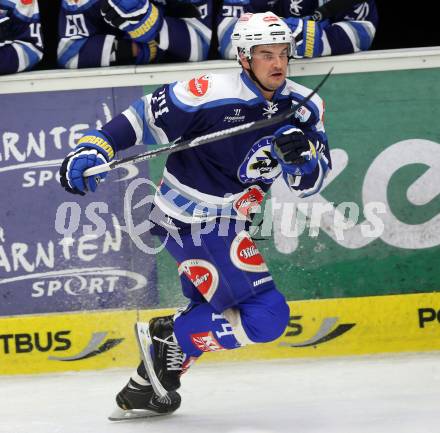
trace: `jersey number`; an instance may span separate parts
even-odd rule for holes
[[[355,11],[357,14],[357,20],[365,20],[369,13],[369,7],[368,3],[362,3],[359,7],[355,9]]]
[[[78,14],[76,15],[66,15],[66,26],[65,35],[66,37],[79,36],[86,36],[84,37],[90,36],[86,26],[83,14]]]
[[[238,18],[244,13],[244,9],[243,6],[228,5],[224,5],[223,8],[223,16],[226,17],[233,17]]]
[[[158,96],[154,96],[151,98],[151,102],[155,105],[155,108],[153,112],[155,120],[156,119],[163,114],[169,112],[168,106],[167,108],[166,104],[166,100],[165,89],[164,89],[158,93]]]
[[[198,8],[200,15],[200,19],[205,19],[208,15],[208,5],[206,4],[204,4],[198,7]]]
[[[234,332],[232,326],[228,323],[223,323],[221,326],[223,331],[216,331],[216,334],[218,338],[222,338],[223,336],[234,335]],[[219,320],[217,319],[224,320],[225,320],[225,318],[222,314],[218,314],[212,313],[212,321]]]
[[[41,28],[41,24],[39,23],[31,23],[30,26],[30,33],[31,37],[36,39],[37,40],[36,45],[42,47]]]

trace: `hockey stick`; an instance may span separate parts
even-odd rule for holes
[[[309,95],[305,97],[302,101],[287,111],[277,116],[266,119],[251,122],[211,133],[192,139],[179,142],[169,143],[163,147],[133,156],[114,161],[94,167],[85,170],[83,176],[86,177],[97,175],[103,173],[130,163],[137,163],[154,158],[159,155],[165,153],[172,153],[203,145],[209,143],[222,139],[229,138],[247,132],[253,131],[279,123],[287,120],[295,114],[297,110],[304,106],[319,90],[326,81],[333,71],[333,66],[317,86],[313,90]]]
[[[362,3],[362,0],[330,0],[317,9],[315,11],[311,18],[315,21],[321,21],[329,18],[343,12],[347,10],[355,4],[358,3]]]

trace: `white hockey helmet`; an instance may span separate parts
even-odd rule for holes
[[[289,27],[284,20],[273,13],[268,11],[263,13],[246,13],[241,16],[235,25],[231,37],[231,42],[237,53],[237,61],[241,52],[246,58],[251,58],[251,50],[253,46],[261,45],[283,43],[289,44],[289,56],[293,55],[295,48],[295,41],[292,33]]]

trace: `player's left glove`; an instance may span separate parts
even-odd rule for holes
[[[323,48],[322,36],[323,32],[321,23],[310,19],[308,17],[302,18],[290,17],[284,19],[287,24],[290,28],[296,42],[295,58],[312,58],[322,56]]]
[[[148,0],[100,0],[100,4],[101,14],[106,22],[110,25],[126,32],[133,41],[145,43],[149,42],[156,38],[162,26],[163,19],[161,11],[153,4]]]
[[[311,174],[316,168],[318,161],[318,156],[314,145],[301,130],[290,125],[287,125],[280,128],[276,131],[272,140],[271,151],[272,155],[276,158],[282,168],[283,172],[296,176],[302,176],[306,174]]]
[[[103,173],[98,175],[85,178],[83,174],[86,169],[104,164],[111,161],[114,156],[114,151],[107,138],[102,132],[94,130],[84,135],[78,142],[78,144],[74,150],[66,156],[60,168],[60,183],[69,193],[84,195],[89,190],[93,192],[95,191],[100,181],[106,177],[107,173]]]

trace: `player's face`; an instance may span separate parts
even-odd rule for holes
[[[259,45],[254,47],[252,53],[252,69],[257,78],[265,87],[274,91],[283,84],[286,78],[289,58],[288,56],[289,44],[271,44],[269,45]]]

